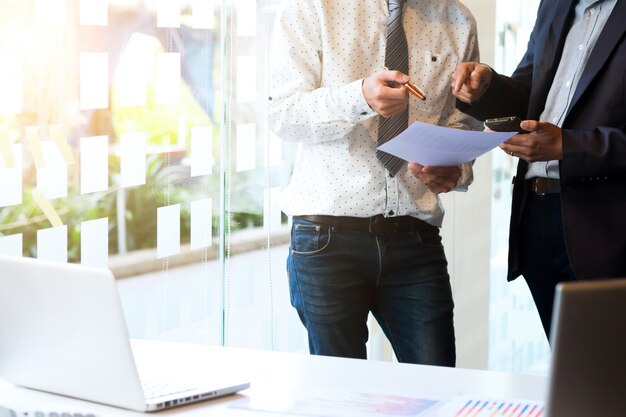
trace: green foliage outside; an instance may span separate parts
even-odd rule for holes
[[[186,162],[192,128],[210,126],[213,134],[213,153],[215,161],[220,159],[220,128],[201,108],[185,83],[181,81],[179,103],[167,105],[157,104],[153,78],[148,82],[145,106],[123,107],[119,105],[119,85],[114,78],[111,87],[110,114],[104,117],[111,120],[114,134],[110,139],[111,149],[109,155],[109,189],[105,192],[80,195],[79,165],[69,167],[68,197],[51,200],[52,204],[68,228],[68,257],[70,262],[80,261],[80,228],[83,221],[104,218],[109,219],[109,255],[117,254],[120,247],[119,236],[118,198],[125,198],[123,219],[125,228],[125,244],[127,252],[156,247],[157,209],[166,205],[181,204],[181,243],[188,243],[190,236],[190,201],[209,198],[213,200],[213,236],[219,236],[220,199],[226,185],[221,183],[219,166],[212,167],[212,175],[190,178],[189,166]],[[36,257],[37,230],[52,227],[30,195],[36,183],[36,172],[31,165],[24,174],[23,204],[16,206],[0,208],[0,235],[23,234],[24,255]],[[263,226],[263,192],[267,179],[266,174],[236,172],[231,168],[229,184],[231,195],[230,231]],[[120,189],[120,159],[114,152],[121,133],[148,133],[148,154],[146,160],[146,185]],[[161,47],[155,39],[145,38],[141,47],[145,51],[159,52]],[[221,103],[220,97],[214,97],[216,103]],[[219,68],[214,68],[215,73],[219,73]],[[74,152],[78,158],[78,148]],[[181,132],[185,138],[178,137]]]

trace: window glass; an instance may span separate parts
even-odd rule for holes
[[[279,0],[0,0],[0,179],[0,252],[111,268],[117,277],[131,337],[185,341],[303,352],[308,351],[305,331],[289,301],[285,266],[289,237],[289,219],[280,213],[279,189],[287,183],[296,149],[275,137],[267,128],[267,73],[272,27]],[[505,283],[507,227],[513,159],[494,151],[491,294],[490,368],[501,370],[542,372],[549,352],[524,282]],[[502,1],[498,5],[497,26],[501,42],[496,49],[496,69],[510,75],[525,47],[538,2]],[[370,357],[391,357],[380,330],[372,323]]]
[[[278,192],[288,179],[293,152],[268,131],[266,106],[269,36],[278,0],[0,0],[0,87],[4,93],[0,99],[0,252],[111,268],[116,275],[131,336],[136,337],[292,350],[306,349],[304,331],[289,303],[284,269],[288,238],[288,219],[280,214]]]
[[[510,283],[506,282],[509,220],[512,189],[512,179],[515,174],[517,159],[500,152],[492,152],[493,169],[492,186],[492,210],[490,316],[489,369],[512,372],[546,374],[548,367],[550,352],[535,306],[525,281],[521,277]],[[497,40],[495,70],[507,75],[512,74],[524,53],[535,19],[539,0],[526,1],[516,0],[499,0],[497,4],[496,23]]]

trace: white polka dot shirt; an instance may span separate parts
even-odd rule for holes
[[[271,55],[270,122],[272,129],[281,139],[300,143],[290,184],[283,191],[281,208],[288,215],[326,215],[368,217],[380,214],[387,216],[410,215],[440,227],[443,216],[443,208],[439,198],[404,168],[393,177],[389,177],[375,154],[379,116],[369,108],[362,94],[361,80],[384,68],[388,9],[386,0],[288,0],[283,2],[277,18]],[[417,121],[464,129],[480,129],[478,122],[456,110],[450,86],[452,74],[457,64],[464,61],[479,61],[475,20],[465,6],[455,0],[407,0],[403,17],[409,48],[409,77],[429,98],[423,102],[410,97],[409,123]],[[471,164],[465,164],[457,190],[466,190],[472,179]]]

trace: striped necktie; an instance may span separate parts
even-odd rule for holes
[[[389,14],[387,25],[387,40],[385,62],[385,66],[391,70],[396,70],[408,75],[408,49],[406,35],[403,28],[402,21],[403,6],[406,0],[388,0]],[[407,128],[408,124],[408,108],[401,113],[388,118],[380,117],[377,144],[378,147],[391,139]],[[389,172],[391,176],[395,175],[402,167],[405,161],[399,158],[377,149],[376,155]]]

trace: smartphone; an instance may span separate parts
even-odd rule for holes
[[[508,132],[529,133],[520,127],[521,119],[516,116],[507,116],[509,117],[491,118],[484,121],[484,126],[494,131],[501,132]]]

